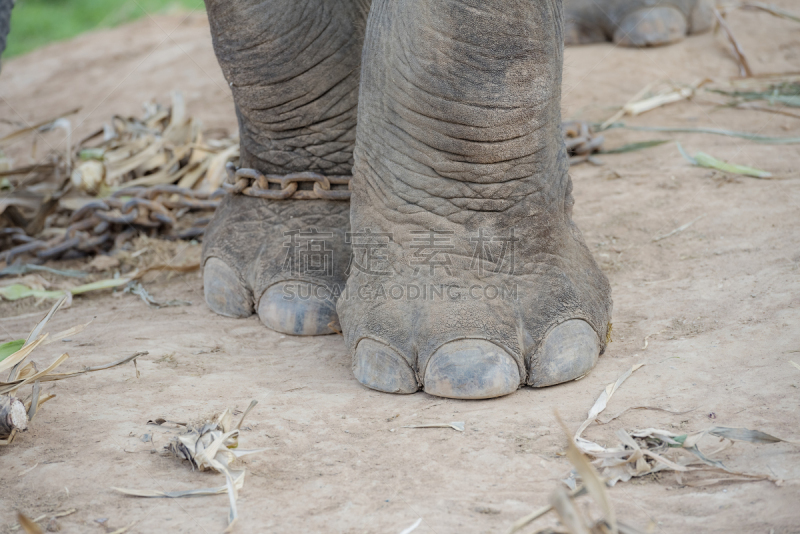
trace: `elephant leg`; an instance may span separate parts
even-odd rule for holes
[[[565,44],[572,45],[608,41],[624,46],[640,47],[666,45],[683,39],[686,35],[700,33],[710,29],[712,21],[712,5],[710,0],[564,0],[565,36]]]
[[[11,11],[14,5],[14,0],[0,0],[0,55],[1,57],[6,47],[6,41],[10,28]]]
[[[563,56],[561,0],[375,0],[369,17],[364,50],[351,212],[353,266],[337,307],[356,378],[371,389],[408,394],[421,388],[433,395],[456,398],[487,398],[510,394],[522,385],[544,386],[575,379],[590,370],[605,347],[611,312],[610,287],[571,218],[573,202],[566,150],[560,131],[560,91]]]
[[[283,175],[310,170],[325,175],[349,175],[352,171],[361,53],[364,29],[369,2],[365,0],[206,0],[215,53],[234,98],[240,130],[240,165],[267,174]],[[349,226],[349,203],[335,200],[269,200],[233,194],[226,196],[207,229],[203,247],[204,298],[211,309],[222,316],[245,317],[257,312],[262,322],[273,330],[296,335],[332,334],[339,326],[330,288],[343,284],[349,252],[344,239]]]

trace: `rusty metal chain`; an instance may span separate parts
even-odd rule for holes
[[[562,133],[568,153],[570,166],[589,161],[591,162],[593,153],[598,152],[604,141],[604,136],[599,134],[595,135],[589,123],[581,121],[567,121],[562,124]]]
[[[202,236],[211,217],[198,218],[188,229],[175,232],[174,228],[178,220],[188,212],[212,210],[217,208],[224,191],[219,189],[212,193],[204,193],[172,185],[162,185],[151,187],[134,187],[116,191],[109,198],[93,200],[73,212],[69,217],[68,226],[61,235],[47,240],[31,238],[18,228],[4,229],[0,236],[14,246],[0,254],[0,262],[4,259],[10,265],[16,256],[27,253],[33,254],[40,260],[56,259],[69,254],[80,256],[120,247],[126,242],[141,233],[156,235],[168,239],[190,239]]]
[[[298,172],[285,175],[265,175],[255,169],[247,168],[237,168],[234,164],[229,162],[226,166],[227,180],[221,187],[229,193],[273,200],[308,200],[313,199],[336,200],[350,200],[351,195],[350,184],[351,176],[344,175],[326,176],[313,172]],[[312,189],[302,189],[300,184],[312,184]]]
[[[226,165],[227,179],[222,188],[229,193],[273,200],[305,200],[314,199],[337,200],[349,200],[351,196],[351,176],[344,175],[328,176],[313,172],[298,172],[285,175],[264,174],[253,168],[238,168],[230,162]],[[562,123],[562,132],[570,159],[570,166],[592,160],[592,154],[599,151],[604,141],[604,135],[595,135],[588,123],[581,121],[570,121]],[[298,186],[303,183],[313,184],[313,189],[302,189]]]

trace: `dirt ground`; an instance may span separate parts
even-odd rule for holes
[[[610,130],[606,147],[647,139],[679,139],[685,148],[775,172],[775,181],[736,177],[688,165],[672,143],[635,153],[602,156],[605,166],[574,166],[575,219],[613,285],[614,341],[593,371],[583,379],[543,390],[523,389],[507,397],[485,401],[454,401],[425,395],[395,396],[371,391],[356,383],[340,336],[297,338],[270,332],[253,317],[242,321],[215,316],[204,306],[200,274],[161,276],[144,284],[157,297],[189,300],[193,305],[153,310],[132,295],[97,294],[79,297],[51,323],[53,332],[95,318],[93,324],[70,342],[44,347],[34,359],[43,364],[66,350],[72,358],[60,369],[75,370],[141,351],[138,379],[130,365],[45,386],[59,396],[42,407],[30,430],[0,452],[0,532],[11,532],[17,509],[32,517],[72,508],[78,512],[58,520],[62,532],[109,532],[136,522],[129,532],[222,532],[228,501],[224,496],[177,500],[139,499],[116,494],[110,486],[169,490],[220,485],[221,475],[192,472],[177,460],[152,453],[174,435],[167,429],[145,425],[149,419],[191,420],[229,406],[244,409],[252,399],[259,400],[240,439],[244,448],[267,447],[266,452],[246,458],[248,477],[240,494],[238,532],[399,532],[422,517],[417,533],[504,532],[514,520],[543,505],[570,469],[562,454],[566,442],[553,416],[556,408],[571,429],[578,426],[603,387],[635,363],[644,363],[611,400],[607,416],[639,404],[690,413],[630,412],[607,425],[590,427],[585,436],[607,445],[616,444],[615,430],[651,427],[691,431],[714,425],[753,428],[800,441],[800,371],[787,362],[800,358],[800,145],[764,145],[720,136]],[[199,13],[146,19],[114,30],[93,33],[6,62],[0,80],[0,118],[32,123],[77,106],[76,139],[117,114],[139,114],[141,103],[154,98],[166,103],[171,89],[183,90],[190,110],[208,128],[236,128],[231,98],[213,54],[205,15]],[[739,443],[717,456],[729,466],[784,480],[687,487],[668,474],[615,485],[609,492],[619,518],[646,532],[800,532],[800,449],[788,444],[758,445]],[[660,79],[688,83],[702,77],[726,79],[738,73],[723,37],[706,34],[667,48],[631,51],[603,44],[566,50],[563,98],[564,117],[604,120],[649,82]],[[629,124],[718,127],[776,136],[800,136],[800,119],[757,111],[714,108],[698,98],[626,120]],[[761,13],[735,12],[728,17],[757,73],[800,71],[800,25]],[[0,342],[25,336],[49,304],[0,304]],[[153,252],[157,260],[198,257],[200,245],[187,243]],[[413,423],[465,421],[466,431],[402,428]],[[654,243],[654,238],[696,220],[687,230]],[[44,138],[55,148],[62,134],[53,133]],[[786,9],[796,8],[795,0],[775,0]],[[0,137],[15,128],[0,122]],[[154,445],[140,440],[150,432]]]

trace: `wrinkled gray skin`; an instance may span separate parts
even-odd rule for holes
[[[560,93],[565,27],[572,42],[613,39],[625,44],[660,44],[696,29],[694,0],[665,0],[642,11],[643,0],[595,0],[610,9],[599,17],[591,1],[565,0],[566,18],[560,0],[375,0],[371,6],[365,0],[206,0],[215,51],[236,103],[242,146],[241,165],[276,174],[310,170],[328,174],[352,174],[353,201],[265,201],[242,196],[227,196],[211,223],[204,242],[204,284],[207,304],[217,313],[240,318],[257,312],[263,324],[277,331],[297,335],[327,334],[342,329],[357,380],[372,389],[397,393],[425,392],[451,398],[490,398],[511,393],[523,385],[545,386],[577,378],[590,370],[605,347],[610,327],[610,288],[571,219],[573,201],[565,148],[560,132]],[[325,242],[333,257],[332,269],[322,274],[289,268],[291,231],[307,231],[328,232]],[[363,247],[356,247],[349,273],[348,216],[354,232],[392,235],[374,265],[365,259]],[[419,265],[427,251],[416,246],[431,229],[446,237],[448,265]],[[482,232],[503,242],[513,235],[513,254],[500,255],[499,243],[476,259],[476,237]],[[425,288],[426,297],[409,295],[410,287]],[[634,14],[641,22],[647,33],[628,22]],[[683,25],[676,24],[673,11],[683,15]]]
[[[607,41],[611,41],[624,46],[655,46],[668,44],[681,40],[685,35],[700,33],[710,29],[712,18],[712,5],[710,0],[564,0],[565,24],[565,43],[569,45]]]

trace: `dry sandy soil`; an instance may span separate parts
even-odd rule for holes
[[[137,379],[131,365],[46,386],[59,395],[43,407],[31,429],[0,453],[0,531],[11,531],[17,509],[32,517],[74,507],[78,512],[58,520],[63,532],[107,532],[136,522],[130,532],[221,532],[228,505],[225,496],[178,500],[139,499],[116,494],[109,487],[183,489],[220,484],[220,475],[192,472],[177,460],[155,454],[173,434],[166,429],[146,425],[147,419],[191,420],[229,406],[244,409],[252,398],[259,401],[240,440],[245,448],[266,447],[267,452],[247,458],[248,477],[239,502],[239,532],[399,532],[422,517],[417,533],[504,532],[515,519],[544,504],[570,468],[562,454],[566,442],[553,416],[556,408],[571,429],[578,426],[602,388],[634,363],[644,363],[610,402],[608,416],[638,404],[692,412],[682,415],[648,411],[629,412],[608,425],[589,427],[587,438],[615,445],[614,430],[653,426],[690,432],[714,425],[754,428],[799,441],[800,371],[787,363],[800,357],[800,146],[767,145],[711,135],[674,135],[611,130],[605,146],[646,139],[675,137],[688,149],[773,171],[778,181],[734,177],[688,165],[672,143],[637,153],[604,156],[605,166],[575,166],[575,219],[614,286],[614,341],[595,369],[581,380],[542,390],[523,389],[505,398],[469,402],[439,399],[423,394],[392,396],[365,389],[352,378],[349,358],[339,337],[296,338],[267,331],[255,318],[236,320],[215,316],[204,306],[200,274],[156,278],[145,283],[157,297],[188,299],[193,305],[153,310],[131,295],[96,294],[79,298],[53,321],[52,332],[95,318],[91,326],[71,342],[45,347],[35,359],[42,363],[67,350],[72,358],[61,368],[77,370],[143,350]],[[190,111],[210,127],[236,128],[232,102],[215,59],[203,13],[147,19],[112,31],[96,32],[6,62],[0,81],[0,118],[32,123],[79,105],[77,136],[99,126],[113,114],[139,114],[141,102],[154,98],[166,103],[170,89],[182,89]],[[609,491],[619,518],[648,532],[800,532],[800,449],[787,444],[759,445],[740,443],[718,456],[732,467],[784,479],[782,486],[767,481],[688,487],[669,474],[619,484]],[[564,116],[602,120],[652,80],[667,79],[687,83],[704,76],[726,79],[738,73],[723,37],[708,34],[662,49],[627,50],[599,44],[566,51],[563,99]],[[699,100],[680,103],[628,120],[630,124],[721,127],[777,136],[800,136],[800,119],[757,111],[717,109]],[[800,25],[759,13],[735,13],[729,17],[757,73],[800,71]],[[48,305],[0,303],[0,342],[25,336]],[[466,431],[402,428],[412,423],[465,421]],[[168,253],[197,258],[199,245],[182,244]],[[652,239],[703,216],[685,231],[656,243]],[[796,8],[795,0],[780,0],[782,7]],[[152,432],[154,445],[139,439]],[[0,123],[0,136],[13,128]],[[45,138],[55,147],[59,134]]]

